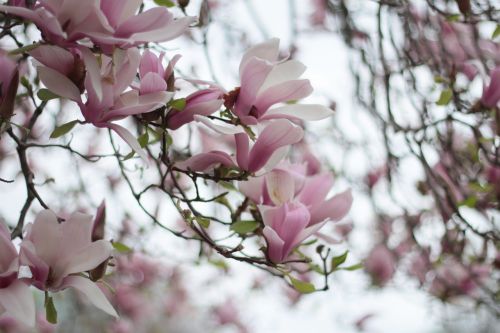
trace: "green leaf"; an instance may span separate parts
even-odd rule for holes
[[[442,91],[438,100],[436,103],[438,105],[443,106],[448,104],[451,100],[453,96],[453,91],[449,88]]]
[[[230,229],[239,234],[246,234],[252,232],[258,228],[260,224],[256,221],[237,221],[231,225]]]
[[[332,270],[334,270],[336,269],[342,264],[346,261],[348,255],[348,251],[345,251],[344,253],[338,256],[333,257],[331,260],[331,264]]]
[[[31,84],[27,78],[23,76],[20,80],[20,82],[29,92],[30,90],[31,92],[32,88]]]
[[[494,39],[498,37],[499,35],[500,37],[500,25],[497,24],[496,28],[493,33],[492,35],[492,39]]]
[[[208,228],[210,225],[210,220],[206,218],[200,216],[196,216],[195,219],[198,223],[198,224],[204,228]]]
[[[133,251],[131,248],[124,244],[119,242],[112,242],[112,245],[114,249],[121,253],[128,253]]]
[[[228,190],[234,191],[238,191],[237,190],[233,184],[231,182],[227,181],[219,181],[218,184],[219,185]]]
[[[298,291],[305,294],[314,292],[316,289],[314,285],[308,282],[302,281],[294,278],[290,276],[291,277],[289,277],[293,287]]]
[[[227,271],[229,268],[225,260],[219,260],[209,259],[208,262],[217,268],[221,269],[225,271]]]
[[[54,304],[53,299],[52,297],[46,297],[45,303],[46,315],[46,319],[48,322],[53,324],[57,324],[57,311]]]
[[[73,128],[78,122],[78,120],[74,120],[59,126],[55,128],[53,132],[51,133],[50,138],[57,138],[62,136],[71,131]]]
[[[185,98],[181,98],[179,99],[175,99],[170,101],[169,104],[172,108],[177,110],[181,111],[185,108],[186,104],[186,100]]]
[[[143,148],[147,146],[149,142],[149,135],[147,129],[144,134],[140,135],[138,138],[138,142],[141,148]]]
[[[129,160],[130,159],[135,156],[135,152],[133,149],[132,151],[125,156],[124,155],[123,161]]]
[[[169,0],[154,0],[155,4],[157,4],[159,6],[163,6],[168,8],[176,6],[175,5],[175,3],[173,1]]]
[[[449,22],[454,22],[458,21],[461,17],[461,15],[459,14],[452,14],[454,15],[450,15],[446,17],[446,20]]]
[[[470,208],[474,208],[475,207],[477,202],[477,198],[475,196],[471,196],[467,198],[459,203],[458,204],[459,208],[461,206],[465,206]]]
[[[358,263],[358,264],[353,265],[340,268],[340,269],[349,271],[353,271],[358,270],[363,268],[363,264],[362,263]]]
[[[47,89],[43,88],[42,88],[38,90],[37,95],[40,100],[45,101],[51,100],[54,99],[59,98],[59,96]]]

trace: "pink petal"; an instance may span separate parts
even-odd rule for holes
[[[88,279],[84,277],[80,276],[69,276],[64,279],[62,288],[72,287],[86,296],[89,301],[95,306],[101,310],[117,318],[119,317],[116,311],[106,298],[104,294],[96,284]]]
[[[329,173],[323,173],[307,178],[303,187],[297,198],[302,203],[307,206],[315,204],[324,201],[324,200],[333,186],[333,176]]]
[[[7,287],[5,288],[0,288],[0,311],[2,307],[7,314],[11,316],[18,321],[30,327],[35,327],[35,304],[33,295],[28,285],[20,280],[16,280]]]
[[[162,28],[154,30],[142,32],[143,33],[136,33],[131,36],[135,43],[150,42],[165,42],[173,39],[178,37],[184,33],[189,27],[192,23],[196,22],[196,18],[192,17],[183,17],[175,20]]]
[[[298,79],[304,72],[306,68],[302,63],[296,60],[291,60],[275,65],[272,70],[267,77],[264,83],[260,88],[259,91],[264,91],[273,86],[289,81]]]
[[[210,151],[212,152],[198,154],[182,162],[175,164],[180,169],[187,170],[191,170],[197,172],[202,172],[206,171],[211,168],[215,165],[220,164],[229,167],[234,166],[234,162],[228,154],[220,151]]]
[[[66,258],[69,260],[62,275],[66,276],[70,274],[85,272],[94,269],[111,256],[112,250],[113,248],[110,242],[105,240],[99,240],[89,244],[88,246],[75,253],[69,258]]]
[[[299,119],[308,121],[312,121],[321,120],[329,117],[333,115],[334,111],[322,105],[312,104],[292,104],[279,107],[268,110],[261,120],[284,118],[292,120]]]
[[[264,166],[274,152],[279,148],[296,143],[302,139],[303,135],[303,130],[299,127],[295,126],[287,120],[276,120],[268,125],[259,136],[251,150],[248,159],[249,161],[247,170],[251,172],[255,172]]]
[[[274,230],[270,226],[265,226],[263,230],[263,234],[265,238],[267,245],[267,253],[270,260],[275,263],[279,263],[283,261],[283,250],[284,242]]]
[[[319,203],[315,205],[311,208],[311,224],[319,223],[327,219],[338,221],[345,217],[345,216],[349,211],[352,205],[353,199],[352,194],[350,189],[336,195],[330,199],[324,202]]]
[[[71,80],[57,71],[48,67],[39,66],[38,71],[40,79],[49,90],[58,95],[64,98],[72,100],[76,102],[80,101],[80,91]]]
[[[156,73],[150,72],[149,72],[141,79],[140,84],[140,90],[139,90],[141,95],[160,91],[166,91],[167,89],[167,84],[163,77]]]
[[[272,62],[276,61],[278,57],[279,53],[279,38],[273,38],[267,41],[256,45],[248,49],[243,56],[240,65],[239,69],[240,77],[242,77],[242,73],[247,65],[249,60],[254,57]]]
[[[257,94],[260,88],[271,71],[273,67],[273,65],[262,59],[252,58],[241,74],[241,86],[235,106],[235,112],[240,116],[248,115],[251,109],[252,105],[254,105]]]
[[[68,75],[72,71],[74,64],[74,55],[70,52],[62,48],[57,46],[47,45],[41,45],[36,48],[30,52],[30,55],[44,65],[59,72],[64,75]]]
[[[267,191],[271,199],[275,205],[280,205],[287,202],[291,201],[294,197],[295,191],[295,180],[289,172],[282,170],[277,169],[272,171],[265,176],[266,182]]]
[[[125,128],[119,125],[111,123],[109,123],[104,126],[111,129],[117,133],[144,161],[148,162],[148,158],[146,154],[140,146],[136,138]]]
[[[253,177],[246,181],[242,181],[237,184],[239,188],[241,193],[252,200],[253,202],[257,204],[261,203],[261,199],[264,188],[264,183],[265,177]]]
[[[263,115],[263,113],[269,109],[269,107],[277,103],[284,102],[301,99],[308,96],[312,93],[313,89],[310,84],[309,80],[294,80],[292,81],[288,81],[274,86],[264,91],[258,95],[256,100],[255,105],[259,112],[259,116]]]
[[[101,102],[103,97],[103,91],[101,79],[100,67],[96,58],[92,51],[85,47],[82,46],[78,48],[82,54],[83,58],[86,68],[86,75],[89,79],[89,82],[92,87],[93,92],[97,98],[98,101]]]

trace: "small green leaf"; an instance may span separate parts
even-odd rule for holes
[[[225,260],[219,260],[209,259],[208,262],[217,268],[221,269],[225,271],[227,271],[229,268]]]
[[[133,251],[131,248],[124,244],[119,242],[112,242],[112,245],[114,249],[121,253],[128,253]]]
[[[135,152],[133,149],[132,151],[125,156],[124,155],[123,161],[125,161],[131,159],[133,156],[134,158]]]
[[[442,91],[438,100],[436,103],[438,105],[443,106],[448,104],[451,100],[453,96],[453,91],[449,88]]]
[[[78,120],[74,120],[59,126],[55,128],[53,132],[51,133],[50,138],[57,138],[62,136],[71,131],[73,128],[78,122]]]
[[[459,14],[453,14],[455,15],[450,15],[445,19],[449,22],[457,22],[461,17],[461,15]]]
[[[57,324],[57,311],[54,304],[53,299],[52,297],[46,297],[45,303],[46,315],[46,319],[48,322],[53,324]]]
[[[31,92],[32,88],[31,84],[27,78],[23,76],[20,80],[21,85],[23,85],[29,92],[30,90]]]
[[[500,37],[500,25],[497,24],[496,28],[493,33],[492,35],[492,39],[494,39],[498,37],[499,35]]]
[[[231,182],[227,181],[219,181],[218,184],[219,185],[228,190],[234,191],[238,191],[237,190],[233,184]]]
[[[173,1],[169,0],[154,0],[155,4],[157,4],[159,6],[163,6],[168,8],[176,6],[175,5],[175,3]]]
[[[314,285],[308,282],[302,281],[294,278],[290,276],[290,280],[294,288],[301,293],[303,293],[305,294],[314,292],[316,290]]]
[[[149,135],[147,129],[144,134],[140,135],[138,138],[138,142],[141,148],[143,148],[147,146],[149,142]]]
[[[210,220],[206,218],[200,216],[196,216],[195,218],[199,225],[203,227],[204,228],[208,228],[210,225]]]
[[[301,246],[308,246],[313,244],[317,242],[319,240],[317,239],[312,239],[312,240],[302,243]]]
[[[38,98],[43,101],[46,101],[54,99],[59,98],[59,96],[47,89],[43,88],[41,88],[37,93]]]
[[[353,271],[358,270],[363,268],[363,264],[362,263],[358,263],[358,264],[353,265],[340,268],[340,269],[349,271]]]
[[[169,104],[172,108],[177,110],[181,111],[185,108],[186,104],[186,100],[185,98],[181,98],[179,99],[175,99],[170,101]]]
[[[445,78],[441,76],[438,75],[434,77],[434,82],[439,83],[443,83],[447,82],[446,78]]]
[[[246,234],[252,232],[258,228],[259,224],[257,221],[237,221],[231,225],[230,229],[239,234]]]
[[[467,198],[459,203],[458,204],[459,208],[461,206],[465,206],[470,208],[474,208],[475,207],[477,202],[477,198],[475,196],[471,196]]]
[[[342,264],[346,261],[348,255],[348,251],[345,251],[344,253],[338,256],[333,257],[331,260],[331,264],[332,270],[334,270],[336,269]]]

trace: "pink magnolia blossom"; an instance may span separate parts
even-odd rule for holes
[[[15,61],[10,58],[0,50],[0,119],[8,119],[13,115],[15,99],[19,82],[19,73],[17,65]]]
[[[254,173],[262,169],[272,169],[282,158],[286,152],[289,145],[296,143],[303,137],[303,131],[300,127],[293,125],[290,121],[283,119],[270,122],[262,131],[251,148],[250,141],[246,133],[241,133],[235,134],[236,152],[236,164],[232,157],[225,152],[216,150],[196,155],[183,162],[177,164],[177,167],[194,171],[205,171],[217,165],[223,165],[227,167],[233,167],[237,166],[251,173]]]
[[[156,7],[135,15],[143,0],[89,0],[85,1],[73,0],[40,0],[31,8],[14,6],[0,5],[0,11],[32,21],[40,30],[44,39],[49,42],[63,46],[74,44],[84,38],[90,38],[94,44],[108,54],[113,52],[114,47],[127,48],[150,42],[158,42],[167,41],[179,36],[196,20],[192,17],[186,17],[178,19],[174,19],[172,14],[164,7]]]
[[[366,270],[371,276],[373,281],[376,285],[383,286],[392,278],[395,272],[395,268],[396,260],[392,252],[383,244],[378,245],[371,251],[364,264]]]
[[[299,202],[309,209],[310,217],[309,225],[317,224],[326,220],[338,221],[345,217],[351,207],[353,198],[350,190],[347,190],[327,199],[328,194],[333,186],[333,177],[328,173],[322,173],[312,176],[306,176],[306,170],[305,165],[289,165],[284,168],[278,167],[262,177],[253,178],[248,181],[240,183],[240,191],[256,203],[277,206],[289,202]]]
[[[285,203],[278,207],[260,205],[259,209],[265,225],[263,232],[267,245],[267,255],[270,261],[276,263],[280,263],[286,260],[293,249],[297,246],[304,240],[319,230],[325,223],[318,223],[308,227],[311,216],[307,207],[299,203]]]
[[[73,213],[67,221],[59,223],[56,215],[49,210],[43,210],[37,216],[34,223],[28,225],[26,235],[21,244],[20,263],[29,267],[32,273],[31,284],[41,290],[55,292],[71,287],[82,293],[98,308],[116,317],[117,314],[100,289],[93,281],[79,274],[95,268],[111,256],[112,247],[110,242],[103,240],[92,242],[91,238],[92,232],[92,216],[79,213]]]
[[[489,85],[485,86],[483,90],[483,94],[481,100],[482,104],[487,107],[492,108],[496,107],[500,101],[500,66],[492,70],[490,74],[490,81]]]
[[[183,110],[171,110],[168,115],[167,125],[169,129],[175,130],[188,123],[194,121],[196,116],[208,116],[220,109],[223,103],[222,96],[223,92],[220,88],[212,87],[213,88],[204,89],[193,93],[186,97],[186,104]]]
[[[141,95],[161,91],[165,91],[169,88],[168,85],[169,78],[173,75],[173,70],[175,65],[180,58],[180,55],[175,55],[166,68],[164,68],[163,63],[164,52],[161,53],[159,57],[149,50],[145,50],[142,55],[139,66],[140,85],[139,90]]]
[[[18,279],[19,260],[17,251],[11,241],[9,232],[5,225],[0,222],[0,315],[5,314],[16,320],[32,327],[35,325],[35,305],[33,295],[24,279]]]
[[[234,104],[234,112],[244,124],[250,125],[266,119],[281,118],[312,120],[319,120],[332,115],[333,111],[321,105],[313,104],[309,105],[289,104],[270,109],[274,104],[293,101],[304,98],[310,95],[313,89],[308,79],[298,79],[306,69],[302,63],[295,60],[279,61],[279,39],[275,38],[255,46],[246,51],[240,63],[239,72],[242,86],[234,92],[236,100],[225,104]]]
[[[243,324],[240,319],[239,314],[236,307],[234,303],[231,299],[228,299],[223,303],[214,308],[214,313],[217,320],[220,325],[233,325],[237,328],[239,333],[244,333],[248,332],[247,328]]]
[[[41,80],[49,90],[62,97],[75,101],[79,106],[86,121],[100,128],[108,128],[114,131],[136,151],[143,159],[147,158],[135,138],[126,128],[114,123],[115,121],[134,115],[150,112],[165,105],[174,93],[163,91],[140,94],[136,89],[126,90],[132,83],[136,76],[140,61],[140,55],[138,49],[132,48],[125,50],[116,49],[112,57],[102,56],[100,67],[95,57],[88,48],[79,48],[85,61],[87,72],[84,83],[87,93],[86,101],[82,100],[77,86],[67,77],[58,70],[49,67],[39,66],[38,71]]]

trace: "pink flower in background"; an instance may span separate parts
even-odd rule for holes
[[[375,284],[380,286],[384,286],[393,276],[395,272],[395,268],[396,260],[392,252],[383,244],[379,244],[373,249],[367,258],[364,264],[365,269],[371,276]]]
[[[244,124],[250,125],[266,119],[283,118],[310,120],[317,120],[325,118],[333,114],[333,111],[321,105],[312,104],[306,105],[291,104],[269,109],[274,105],[279,103],[295,101],[309,96],[313,89],[310,84],[309,80],[299,79],[305,70],[305,66],[297,60],[279,61],[279,39],[275,38],[248,49],[243,56],[240,64],[239,71],[242,86],[234,92],[237,94],[234,104],[234,112]]]
[[[0,315],[5,314],[20,322],[32,327],[35,325],[35,305],[33,295],[24,279],[18,279],[19,260],[17,251],[11,241],[10,237],[10,233],[6,226],[0,222]]]
[[[28,266],[32,274],[31,283],[40,290],[56,292],[71,287],[85,295],[95,306],[113,316],[117,316],[116,312],[97,285],[89,279],[78,274],[95,268],[111,256],[112,248],[110,241],[100,240],[92,242],[91,238],[92,232],[92,216],[74,212],[67,221],[59,223],[56,215],[49,210],[44,210],[37,215],[34,223],[27,226],[26,235],[21,244],[20,264]]]
[[[481,101],[483,105],[490,108],[494,108],[499,104],[500,100],[500,67],[497,67],[490,72],[490,80],[489,84],[484,86]]]
[[[10,58],[0,49],[0,119],[8,119],[12,116],[14,109],[14,104],[19,82],[19,72],[18,67],[15,61]]]
[[[9,14],[21,17],[34,23],[40,30],[44,39],[52,43],[63,46],[73,45],[84,38],[90,38],[94,44],[99,47],[106,53],[111,54],[115,47],[128,48],[149,42],[162,42],[176,38],[186,31],[190,24],[196,20],[192,17],[185,17],[178,19],[174,19],[172,14],[164,7],[156,7],[135,15],[143,0],[89,0],[85,1],[73,0],[40,0],[31,8],[27,8],[15,6],[0,5],[0,11]]]
[[[175,65],[180,58],[180,55],[174,56],[165,69],[162,63],[164,53],[162,52],[159,57],[155,54],[147,49],[142,54],[139,66],[140,85],[139,90],[141,95],[154,92],[165,91],[169,88],[168,85],[169,78],[173,75],[173,70]]]
[[[298,142],[303,137],[303,131],[300,127],[293,125],[289,120],[281,119],[269,123],[261,132],[252,147],[250,147],[250,140],[246,133],[241,133],[235,134],[236,150],[236,163],[230,155],[224,152],[216,150],[196,155],[183,162],[177,164],[177,167],[183,169],[189,169],[193,171],[205,171],[210,169],[217,165],[223,165],[227,167],[232,167],[236,166],[251,173],[254,173],[262,169],[268,170],[275,166],[283,157],[287,153],[288,146]]]
[[[238,311],[234,303],[231,299],[227,299],[225,302],[219,305],[214,308],[214,313],[219,325],[233,325],[237,328],[239,333],[244,333],[248,332],[247,328],[243,324],[240,319]]]

